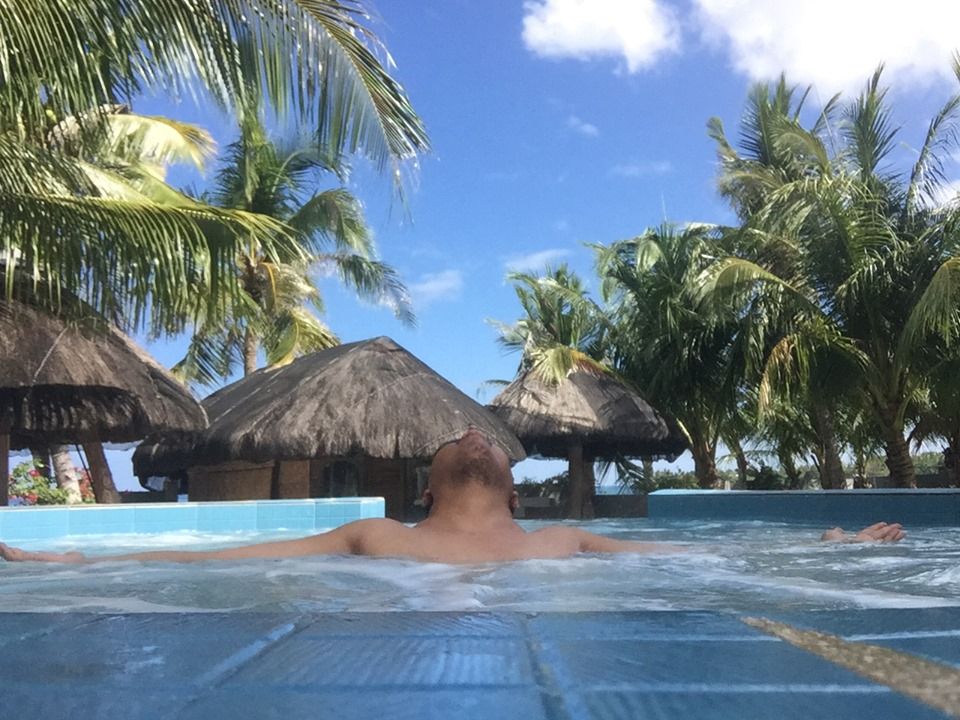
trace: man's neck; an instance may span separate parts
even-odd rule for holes
[[[510,531],[519,528],[514,521],[505,500],[501,498],[492,499],[488,494],[465,494],[452,499],[436,499],[427,519],[421,522],[420,526],[438,530],[473,533]]]

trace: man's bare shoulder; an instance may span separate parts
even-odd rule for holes
[[[593,533],[578,527],[555,525],[536,531],[532,534],[544,533],[544,538],[550,542],[559,545],[576,546],[575,552],[596,553],[669,553],[684,552],[687,548],[660,543],[650,543],[627,540],[621,540]]]

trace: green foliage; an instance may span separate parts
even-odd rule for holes
[[[361,297],[390,306],[401,321],[414,323],[405,287],[392,267],[376,259],[374,244],[359,200],[343,187],[316,192],[318,182],[341,175],[343,167],[313,143],[288,148],[268,138],[262,120],[251,112],[240,126],[240,138],[229,146],[216,177],[210,199],[215,205],[270,218],[283,224],[292,232],[292,251],[271,256],[252,236],[237,257],[233,272],[239,285],[238,298],[224,318],[216,314],[200,322],[186,354],[173,371],[185,380],[208,386],[232,375],[235,365],[242,363],[247,373],[256,368],[256,351],[263,349],[268,366],[284,365],[301,355],[337,345],[339,339],[315,314],[324,310],[315,274],[332,271]]]
[[[508,351],[521,351],[520,373],[534,367],[547,383],[559,383],[573,371],[582,368],[604,370],[605,338],[608,324],[604,313],[588,295],[581,279],[564,264],[554,269],[547,268],[542,276],[528,273],[510,273],[506,278],[514,284],[514,289],[524,314],[514,325],[494,323],[499,332],[498,342]]]
[[[160,334],[180,332],[195,316],[222,316],[238,298],[233,267],[238,250],[252,237],[272,261],[299,252],[292,233],[281,223],[240,210],[214,208],[180,194],[162,182],[162,166],[176,157],[198,162],[210,148],[202,131],[170,120],[138,118],[119,110],[144,93],[189,94],[242,118],[254,99],[266,98],[272,113],[311,124],[318,144],[335,157],[362,151],[398,179],[404,162],[429,147],[423,125],[399,84],[386,72],[387,54],[366,23],[367,16],[357,0],[284,0],[252,3],[246,0],[207,3],[167,0],[120,3],[109,0],[28,1],[0,5],[0,265],[5,266],[4,295],[50,288],[39,300],[59,311],[61,289],[87,302],[97,314]]]
[[[67,491],[58,487],[54,479],[46,477],[42,472],[44,468],[43,464],[37,460],[31,460],[20,463],[13,468],[9,480],[9,497],[11,505],[48,505],[67,504],[69,497]],[[80,475],[79,483],[83,503],[91,503],[95,501],[92,487],[88,473],[84,471]]]
[[[748,479],[746,485],[748,490],[782,490],[788,487],[788,479],[776,472],[772,467],[762,464],[758,471],[752,477]]]

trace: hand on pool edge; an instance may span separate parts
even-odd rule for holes
[[[850,537],[842,528],[834,527],[824,532],[821,537],[821,541],[828,542],[852,543],[873,542],[885,543],[892,542],[897,542],[903,539],[906,535],[900,523],[891,523],[880,522],[863,529]]]
[[[70,563],[74,564],[86,562],[86,558],[82,553],[76,552],[61,553],[41,552],[32,552],[9,546],[0,541],[0,557],[9,562],[25,562],[30,561],[60,563]]]

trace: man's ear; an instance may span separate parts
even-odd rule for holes
[[[424,491],[421,498],[421,505],[426,509],[430,509],[433,503],[433,496],[428,486]]]
[[[516,491],[512,491],[509,502],[510,513],[515,513],[519,507],[520,503],[520,499],[518,494]]]

